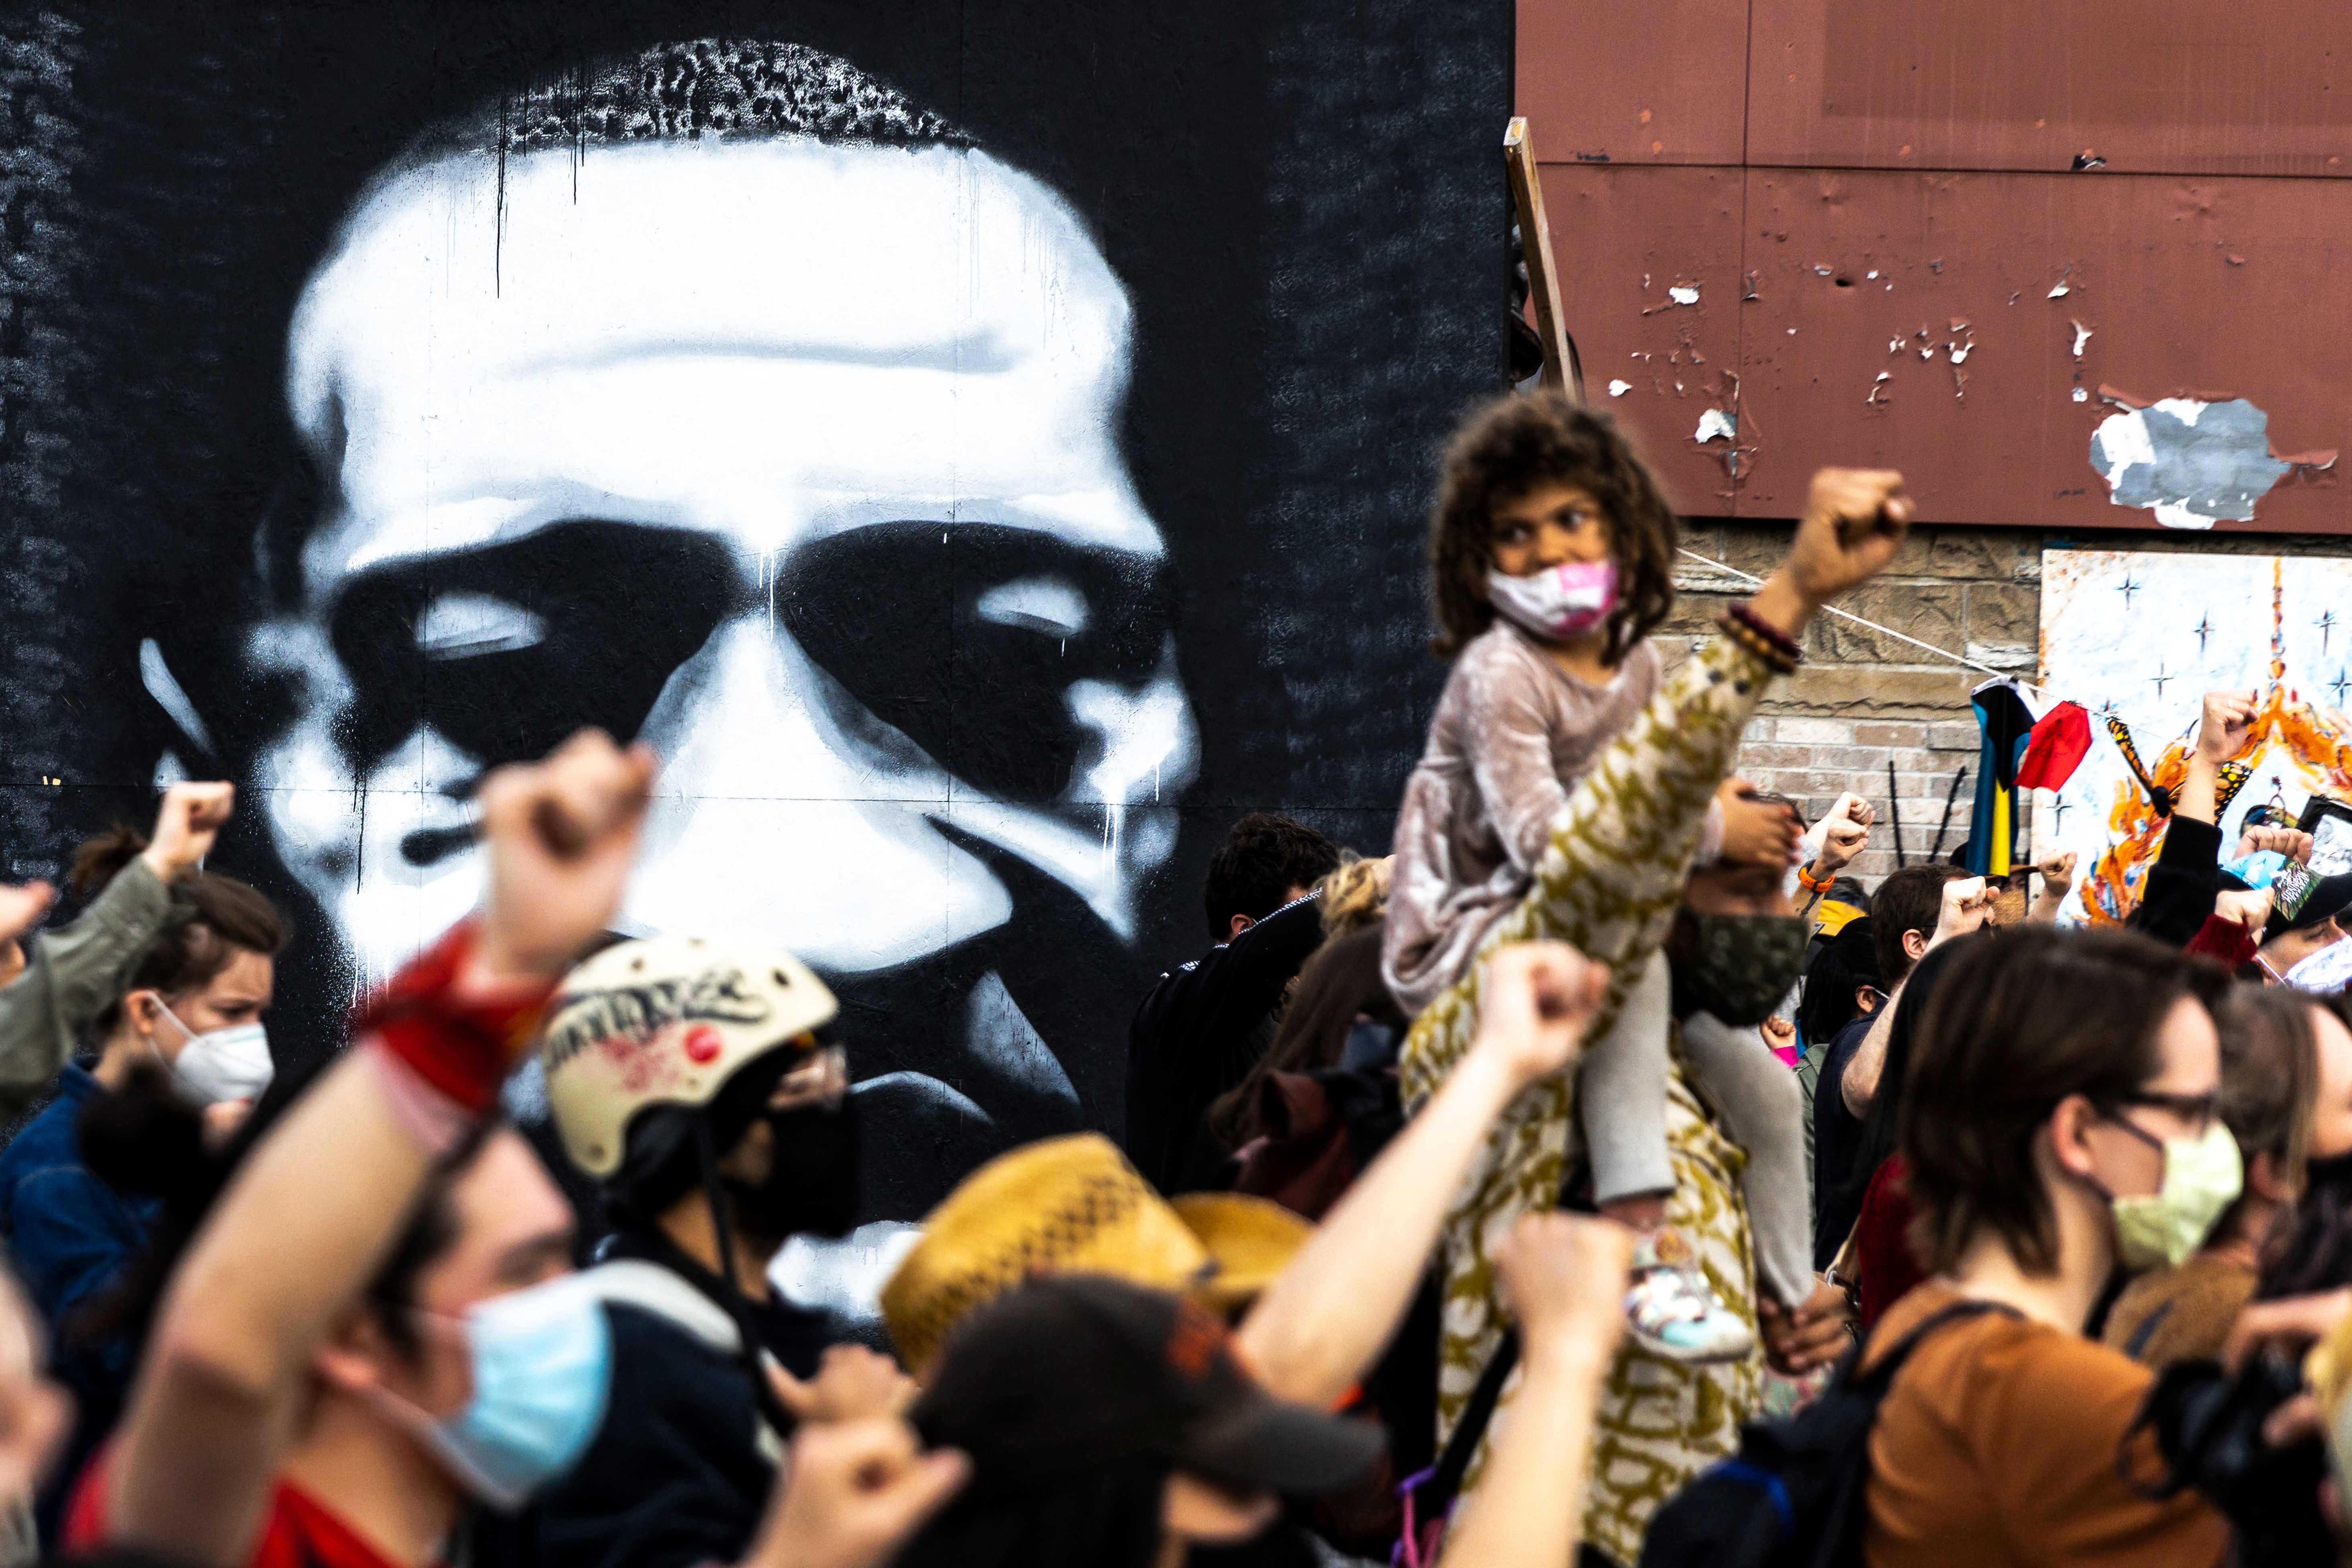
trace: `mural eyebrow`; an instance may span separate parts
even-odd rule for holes
[[[593,369],[679,358],[738,359],[985,374],[1004,373],[1020,367],[1028,356],[1013,348],[994,327],[983,327],[946,340],[902,344],[867,344],[824,339],[753,342],[737,339],[614,336],[577,353],[546,355],[517,363],[517,373]]]

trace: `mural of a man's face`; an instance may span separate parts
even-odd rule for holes
[[[322,513],[299,544],[299,598],[249,637],[251,658],[299,689],[295,719],[257,758],[278,852],[340,927],[362,972],[380,976],[474,905],[481,885],[470,798],[488,767],[542,752],[583,723],[650,741],[664,759],[659,798],[624,922],[786,947],[835,977],[913,973],[994,932],[1018,946],[1024,888],[1045,888],[1121,940],[1134,933],[1136,878],[1171,849],[1174,800],[1197,754],[1191,711],[1174,673],[1161,537],[1133,490],[1116,441],[1131,331],[1126,293],[1062,201],[1038,182],[968,147],[861,145],[790,135],[427,157],[377,181],[308,284],[289,329],[289,409],[326,489]],[[887,1088],[974,1122],[1004,1121],[1003,1098],[1078,1110],[1081,1095],[993,966],[961,973],[959,1039],[888,1047],[856,1070],[903,1069]]]

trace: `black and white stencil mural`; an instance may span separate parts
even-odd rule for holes
[[[16,6],[0,30],[0,598],[7,617],[0,689],[9,876],[51,875],[74,840],[177,775],[232,776],[243,786],[237,832],[217,859],[286,901],[304,935],[280,973],[279,1051],[329,1049],[350,996],[468,909],[479,889],[469,803],[482,773],[593,722],[661,751],[660,800],[626,923],[790,947],[836,984],[877,1161],[868,1201],[877,1219],[911,1217],[998,1147],[1118,1117],[1127,1016],[1155,969],[1204,945],[1197,892],[1208,849],[1240,811],[1276,806],[1377,853],[1444,668],[1426,654],[1420,542],[1433,446],[1460,406],[1500,384],[1511,5],[1320,1],[1197,4],[335,4]]]

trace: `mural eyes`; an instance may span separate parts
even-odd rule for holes
[[[338,743],[361,775],[427,726],[486,767],[543,754],[578,728],[593,723],[625,741],[637,734],[667,679],[745,598],[730,545],[699,531],[578,520],[552,525],[520,540],[379,569],[348,584],[332,612],[331,636],[357,695],[337,728]]]
[[[1030,578],[1003,584],[979,594],[974,609],[980,619],[1008,627],[1031,630],[1045,636],[1068,637],[1086,632],[1089,620],[1087,605],[1077,589],[1063,580],[1046,578]]]
[[[534,647],[547,639],[545,620],[525,606],[488,595],[449,592],[432,598],[416,622],[415,638],[419,649],[428,658],[446,660],[473,658]]]
[[[958,777],[999,799],[1042,804],[1064,795],[1083,754],[1103,738],[1071,715],[1068,693],[1082,681],[1137,688],[1158,675],[1170,625],[1167,570],[1156,557],[1080,545],[1034,528],[915,520],[861,527],[800,545],[777,569],[773,603],[781,626],[850,700]],[[730,542],[693,531],[574,520],[505,543],[378,568],[348,583],[331,610],[330,636],[356,695],[336,721],[337,745],[362,778],[426,728],[483,767],[543,754],[581,726],[594,724],[625,740],[637,734],[667,679],[730,616],[756,609]],[[417,846],[428,858],[451,851],[455,841]]]
[[[1031,527],[917,520],[861,527],[805,543],[787,559],[778,575],[777,616],[808,656],[872,715],[898,730],[950,773],[1001,800],[1045,803],[1065,793],[1090,734],[1073,721],[1066,694],[1081,680],[1139,686],[1156,674],[1170,625],[1165,565],[1154,557],[1084,546]]]

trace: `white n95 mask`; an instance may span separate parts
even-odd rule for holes
[[[274,1079],[274,1067],[264,1026],[257,1021],[198,1034],[191,1030],[159,1001],[163,1013],[188,1037],[175,1058],[165,1065],[183,1093],[200,1105],[257,1098]]]

